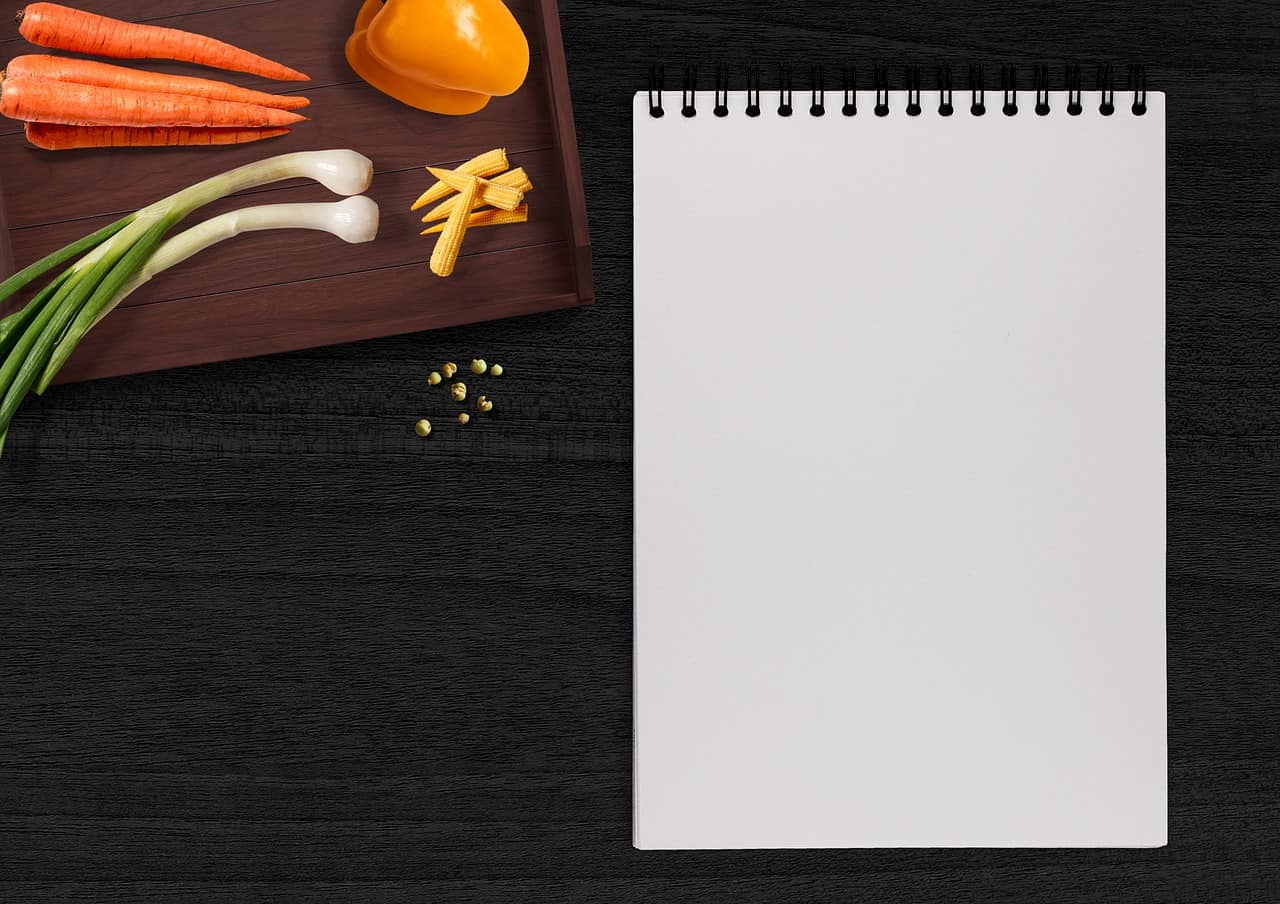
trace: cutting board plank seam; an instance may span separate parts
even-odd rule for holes
[[[152,198],[141,203],[138,208],[93,214],[88,216],[63,219],[12,227],[9,231],[14,233],[26,230],[40,229],[88,220],[118,218],[161,199]],[[305,180],[292,179],[232,194],[230,198],[249,197],[285,190],[291,190],[305,184]],[[424,173],[424,190],[433,181],[431,176],[425,172],[425,165],[385,170],[375,170],[374,177],[395,175],[422,169]],[[509,155],[529,154],[555,150],[550,144],[536,147],[513,150],[508,149]],[[467,158],[457,160],[444,162],[438,165],[448,168],[455,168]]]
[[[180,303],[266,289],[275,289],[321,282],[331,279],[341,279],[368,273],[377,273],[412,267],[422,267],[425,273],[430,255],[429,248],[422,259],[384,266],[363,268],[349,271],[276,283],[268,283],[232,289],[214,293],[186,295],[150,301],[144,299],[121,308],[125,311],[165,304]],[[568,244],[566,240],[537,242],[476,252],[459,254],[459,259],[472,259],[540,248]]]
[[[156,16],[130,17],[130,21],[140,24],[163,22],[169,20],[209,14],[266,5],[277,2],[277,0],[241,0],[241,2],[230,2],[223,5],[206,8],[189,9],[185,11]],[[0,38],[0,46],[20,41],[24,39],[18,34],[11,37]],[[519,5],[518,10],[523,11],[523,5]]]
[[[173,13],[161,16],[137,18],[131,21],[140,24],[161,22],[173,19],[243,8],[254,6],[260,6],[275,2],[275,0],[244,0],[246,2],[232,3],[222,6],[205,9],[191,10],[179,13]],[[15,43],[25,40],[19,35],[12,37],[0,39],[0,45]]]

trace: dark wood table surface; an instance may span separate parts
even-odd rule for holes
[[[0,901],[358,902],[599,901],[1280,902],[1280,256],[1276,249],[1280,83],[1280,7],[1271,2],[1169,3],[748,2],[562,2],[562,14],[591,220],[598,304],[591,308],[259,359],[58,388],[18,416],[0,474]],[[720,51],[729,64],[772,63],[890,63],[894,87],[902,87],[902,63],[985,61],[992,88],[999,64],[1104,60],[1147,63],[1153,88],[1168,91],[1168,293],[1170,846],[1150,851],[871,851],[636,853],[630,844],[631,594],[631,366],[630,95],[651,60],[713,62]],[[411,422],[444,409],[422,385],[433,364],[476,355],[506,365],[491,422],[418,440]]]

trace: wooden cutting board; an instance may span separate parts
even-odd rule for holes
[[[123,149],[47,152],[28,147],[18,122],[0,119],[0,272],[5,275],[127,213],[213,174],[276,154],[312,149],[353,148],[374,160],[375,178],[369,194],[382,208],[377,241],[353,247],[325,234],[295,231],[241,235],[154,279],[94,329],[64,368],[61,383],[266,354],[589,304],[593,299],[589,236],[556,0],[508,0],[529,39],[532,57],[528,79],[519,91],[468,117],[444,117],[408,108],[366,86],[347,66],[343,51],[360,3],[348,0],[81,0],[78,7],[110,16],[195,31],[233,43],[309,73],[310,83],[275,82],[165,61],[114,61],[158,71],[215,78],[262,90],[303,93],[313,101],[303,112],[312,118],[283,138],[240,147],[204,149]],[[493,147],[506,147],[513,166],[524,166],[534,183],[528,223],[471,231],[454,275],[440,280],[427,269],[433,238],[418,236],[422,226],[409,205],[432,181],[424,164],[452,166]],[[291,181],[225,200],[198,213],[186,223],[250,204],[337,200],[314,182]],[[41,50],[24,42],[7,16],[0,30],[0,60]],[[31,293],[0,307],[2,316]]]

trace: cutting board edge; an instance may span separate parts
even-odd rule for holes
[[[74,356],[69,362],[66,370],[55,379],[54,385],[66,385],[243,360],[407,335],[518,317],[545,314],[590,305],[575,293],[555,293],[548,295],[517,299],[521,306],[520,310],[496,312],[490,317],[433,318],[430,323],[391,332],[372,331],[330,341],[310,341],[281,345],[279,339],[272,339],[273,349],[244,353],[244,342],[237,343],[233,346],[204,346],[198,358],[192,358],[189,352],[180,352],[173,355],[160,354],[150,359],[134,357],[126,370],[112,365],[121,359],[111,358],[77,362]],[[142,309],[130,308],[120,312],[125,315]],[[174,363],[174,358],[181,358],[181,363]]]
[[[594,288],[591,247],[585,197],[572,101],[560,23],[557,0],[540,0],[539,17],[542,29],[543,62],[547,71],[553,117],[554,131],[566,197],[570,230],[568,241],[574,253],[577,294],[582,304],[594,304]]]

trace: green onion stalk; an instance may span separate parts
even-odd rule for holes
[[[241,167],[199,183],[125,217],[27,267],[0,284],[0,303],[69,260],[77,259],[19,311],[0,320],[0,451],[11,420],[29,390],[44,391],[91,327],[141,283],[136,281],[141,274],[152,275],[165,267],[147,269],[171,229],[196,210],[233,193],[293,178],[311,178],[342,197],[362,194],[372,182],[372,162],[352,150],[331,150],[281,155]],[[297,209],[314,205],[276,205],[293,210],[293,216],[279,212],[246,216],[224,215],[183,234],[162,260],[172,266],[211,243],[254,228],[284,228],[308,217]],[[302,222],[300,228],[328,228]],[[373,230],[376,234],[376,205]]]
[[[213,245],[247,232],[286,229],[301,229],[327,232],[352,244],[370,242],[376,237],[379,223],[379,207],[369,198],[362,195],[347,198],[339,202],[266,205],[232,211],[210,219],[168,240],[160,246],[146,264],[116,295],[89,328],[95,325],[136,290],[160,273],[173,267]],[[54,372],[52,363],[45,373],[50,378]]]

